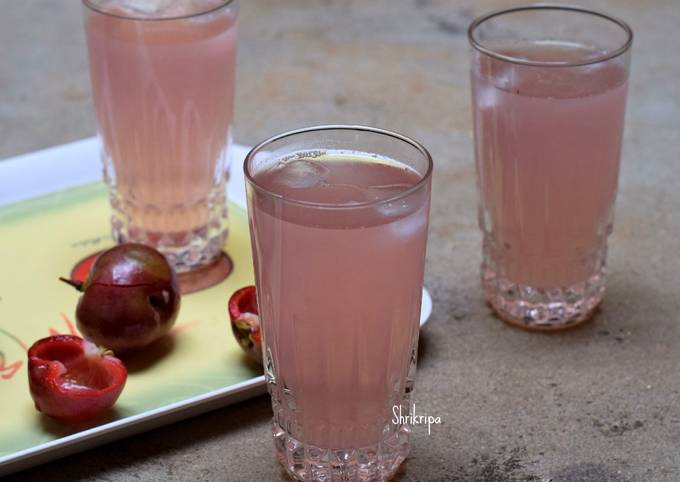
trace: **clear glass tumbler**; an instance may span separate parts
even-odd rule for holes
[[[164,253],[180,273],[194,270],[212,263],[220,256],[228,232],[225,186],[232,127],[237,5],[235,0],[207,0],[188,2],[153,2],[129,0],[82,0],[85,7],[85,27],[98,129],[103,145],[104,178],[109,188],[112,214],[112,231],[115,242],[140,242],[154,246]]]
[[[628,80],[632,31],[626,23],[604,14],[576,7],[536,5],[494,12],[476,19],[469,28],[469,39],[472,46],[471,78],[476,162],[479,197],[479,224],[483,232],[482,284],[488,302],[502,319],[525,328],[551,330],[575,325],[588,319],[604,296],[607,238],[612,230],[614,206],[617,188]]]
[[[290,476],[299,481],[375,481],[388,479],[408,454],[410,427],[402,421],[412,412],[409,399],[414,383],[429,209],[432,161],[425,148],[404,136],[374,128],[351,126],[319,126],[282,134],[260,143],[248,154],[244,165],[259,307],[262,325],[265,375],[273,406],[273,434],[278,457]]]

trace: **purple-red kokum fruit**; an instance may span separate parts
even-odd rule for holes
[[[142,244],[128,243],[118,245],[99,255],[92,266],[86,280],[82,282],[60,278],[83,293],[78,302],[76,312],[77,326],[84,337],[99,345],[118,352],[132,351],[145,347],[167,334],[176,320],[180,305],[180,299],[175,272],[162,254],[153,248]]]

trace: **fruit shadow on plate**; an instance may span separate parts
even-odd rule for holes
[[[258,363],[250,358],[249,356],[244,353],[240,353],[240,362],[244,365],[261,375],[265,372],[262,364]],[[233,361],[230,357],[226,362],[229,366],[233,366]]]
[[[41,428],[46,432],[57,437],[63,437],[108,423],[116,420],[122,418],[122,414],[115,406],[100,415],[82,422],[65,422],[54,419],[42,413],[38,414]]]
[[[175,335],[171,333],[164,336],[155,342],[148,346],[135,352],[115,354],[122,360],[126,367],[129,374],[139,373],[151,368],[159,361],[172,353],[176,345]]]

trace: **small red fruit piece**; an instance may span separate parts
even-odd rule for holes
[[[32,345],[28,352],[28,366],[29,388],[37,410],[56,419],[71,422],[77,422],[86,420],[102,413],[114,405],[124,387],[127,377],[127,371],[123,363],[110,352],[98,347],[93,343],[73,335],[56,335],[39,340]]]
[[[257,303],[256,290],[255,286],[247,286],[234,292],[229,301],[228,306],[232,329],[232,331],[237,341],[249,357],[262,365],[262,351],[260,327],[259,314]]]
[[[177,317],[181,301],[175,273],[165,256],[152,247],[135,243],[124,243],[102,252],[93,263],[85,281],[61,279],[83,293],[78,302],[76,314],[78,328],[84,337],[99,345],[105,346],[120,354],[141,349],[153,343],[169,333]]]

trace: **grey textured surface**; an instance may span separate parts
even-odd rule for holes
[[[480,239],[476,222],[465,28],[473,16],[491,8],[515,4],[509,1],[379,0],[242,0],[235,139],[251,144],[277,131],[318,123],[362,123],[402,131],[422,141],[434,154],[436,170],[426,281],[434,297],[434,315],[423,333],[416,399],[418,412],[441,416],[443,424],[432,428],[416,427],[413,451],[398,481],[570,482],[677,482],[680,477],[680,195],[677,185],[680,174],[680,64],[676,46],[680,45],[680,2],[619,0],[589,2],[628,20],[636,31],[631,88],[615,231],[611,239],[609,290],[596,321],[574,331],[552,335],[525,333],[494,320],[482,300],[478,279]],[[23,0],[4,3],[0,17],[0,158],[92,135],[94,128],[79,1]],[[282,476],[269,443],[269,401],[263,397],[20,473],[7,480],[36,481],[219,481],[279,480]]]

